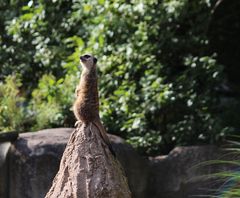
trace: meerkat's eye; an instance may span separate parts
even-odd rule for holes
[[[88,58],[87,59],[91,57],[90,55],[84,55],[84,58]]]

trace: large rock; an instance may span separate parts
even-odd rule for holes
[[[0,197],[3,198],[8,197],[9,195],[9,174],[8,176],[9,171],[9,167],[8,152],[11,145],[11,142],[15,141],[18,137],[18,133],[16,132],[8,132],[6,133],[0,133]]]
[[[131,198],[131,195],[125,174],[122,167],[118,161],[110,151],[102,138],[98,127],[95,127],[90,124],[82,124],[75,129],[69,139],[62,157],[59,170],[53,181],[52,185],[45,198],[74,198],[72,197],[95,198]]]
[[[148,197],[146,193],[147,193],[146,189],[147,189],[148,182],[149,164],[147,158],[142,157],[129,145],[124,142],[124,140],[119,137],[111,135],[110,134],[110,139],[112,143],[114,150],[116,151],[117,157],[124,169],[127,177],[128,179],[129,186],[132,193],[133,198],[144,198]]]
[[[213,185],[212,180],[206,180],[207,177],[206,174],[214,173],[216,171],[220,171],[221,168],[225,168],[218,165],[206,165],[207,161],[220,159],[224,156],[224,152],[220,149],[214,146],[193,146],[189,147],[177,147],[166,156],[160,156],[150,159],[150,169],[148,190],[148,194],[151,194],[150,198],[185,198],[193,196],[205,195],[209,195],[210,191],[214,189],[216,184],[216,180]]]
[[[201,163],[214,159],[226,159],[228,155],[224,155],[222,150],[214,146],[203,146],[181,147],[176,148],[166,156],[158,156],[147,159],[138,155],[136,151],[122,139],[116,136],[110,135],[111,142],[119,160],[124,168],[129,183],[130,189],[134,198],[185,198],[197,195],[209,194],[208,189],[213,189],[210,183],[197,178],[215,171],[220,167],[212,166],[202,166]],[[53,179],[59,168],[60,160],[71,133],[74,130],[70,128],[60,128],[56,129],[50,129],[32,133],[26,133],[20,134],[19,138],[12,144],[9,153],[8,150],[10,143],[6,143],[0,144],[0,194],[0,198],[43,198],[50,187]],[[224,166],[220,168],[228,169],[233,167]]]
[[[0,143],[0,197],[3,198],[8,197],[8,189],[9,191],[8,185],[9,181],[8,172],[9,164],[7,158],[7,154],[11,144],[10,142]]]
[[[37,132],[20,134],[19,139],[12,145],[10,153],[10,190],[11,188],[10,198],[43,198],[49,189],[52,183],[52,181],[58,170],[60,161],[67,142],[73,130],[72,128],[60,128],[58,129],[50,129]],[[116,136],[111,135],[110,140],[112,141],[113,147],[116,152],[117,156],[125,170],[133,197],[143,198],[146,191],[148,163],[146,159],[140,157],[132,147],[124,143],[123,139]]]
[[[62,154],[64,150],[69,137],[73,129],[59,128],[57,129],[50,129],[37,132],[25,133],[19,135],[19,139],[13,143],[11,147],[10,156],[10,198],[43,198],[50,187],[53,179],[57,172]]]

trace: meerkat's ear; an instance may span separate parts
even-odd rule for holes
[[[95,56],[93,60],[96,65],[97,62],[97,57],[96,59]]]

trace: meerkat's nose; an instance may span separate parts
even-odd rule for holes
[[[84,56],[80,56],[80,60],[83,61],[85,60]]]

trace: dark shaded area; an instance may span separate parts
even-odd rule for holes
[[[0,142],[13,142],[14,141],[18,138],[19,132],[6,132],[4,133],[0,133]]]
[[[221,105],[218,114],[222,119],[225,126],[229,126],[233,128],[232,133],[237,134],[240,128],[240,117],[239,119],[240,109],[240,68],[239,66],[240,62],[240,36],[240,0],[219,0],[215,2],[215,6],[212,10],[212,17],[210,21],[208,32],[209,44],[209,49],[212,53],[216,52],[218,62],[224,66],[225,79],[219,87],[218,93],[221,98]]]
[[[213,12],[208,34],[209,39],[210,43],[210,48],[212,52],[217,52],[218,56],[218,61],[225,66],[225,71],[228,77],[228,81],[236,92],[239,93],[240,89],[240,68],[239,66],[240,62],[239,58],[240,58],[240,11],[239,13],[240,7],[240,0],[223,0],[219,2],[214,9]]]

